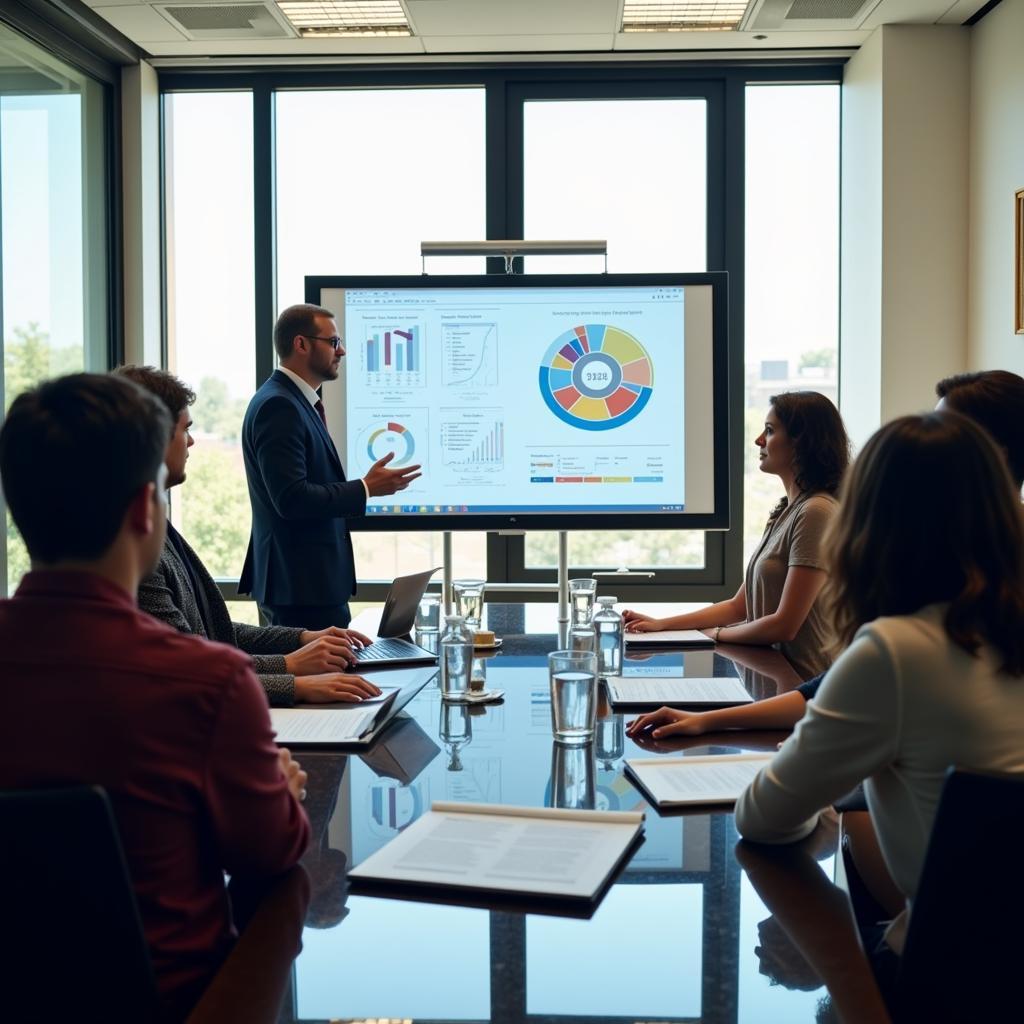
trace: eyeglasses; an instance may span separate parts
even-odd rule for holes
[[[327,337],[317,336],[305,336],[309,340],[319,340],[327,343],[336,351],[343,345],[343,339],[339,336],[335,335]]]

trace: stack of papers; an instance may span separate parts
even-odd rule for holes
[[[774,755],[767,753],[732,754],[652,759],[626,759],[626,769],[658,808],[734,803],[762,768],[769,764]]]
[[[643,813],[583,811],[509,806],[434,803],[431,811],[348,874],[355,889],[402,897],[403,889],[428,887],[435,896],[521,895],[595,905],[610,884],[613,873],[626,859],[643,830]]]
[[[705,709],[726,707],[752,703],[753,699],[737,676],[702,678],[676,675],[659,677],[606,677],[610,701],[616,706],[651,707],[667,706],[681,708]]]
[[[270,708],[271,723],[279,745],[322,746],[368,745],[401,708],[437,674],[436,667],[396,669],[374,673],[373,682],[382,690],[381,694],[354,704],[309,704],[288,708]]]
[[[624,636],[626,646],[648,647],[707,648],[714,647],[714,641],[699,630],[687,629],[689,630],[667,630],[656,632],[642,633],[625,631]]]

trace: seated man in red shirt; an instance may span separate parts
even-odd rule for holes
[[[266,698],[243,652],[180,633],[138,611],[135,595],[140,580],[154,569],[165,539],[164,456],[172,425],[160,401],[128,380],[106,375],[77,374],[46,383],[14,400],[0,434],[0,478],[11,514],[27,545],[32,564],[13,598],[0,603],[0,789],[25,789],[83,783],[103,785],[112,801],[160,992],[170,1019],[184,1018],[216,971],[236,938],[223,873],[244,882],[272,878],[296,863],[307,845],[310,825],[299,801],[306,775],[273,740]]]

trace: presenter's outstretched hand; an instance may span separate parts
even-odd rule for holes
[[[408,487],[411,482],[422,475],[419,471],[421,467],[419,464],[404,466],[394,469],[388,469],[386,465],[394,459],[394,452],[390,452],[374,464],[364,478],[370,497],[389,495]]]
[[[627,609],[622,612],[626,632],[654,632],[663,630],[665,627],[662,621],[645,614]]]
[[[305,630],[301,633],[299,639],[300,645],[306,645],[320,638],[339,638],[347,642],[351,649],[357,650],[371,643],[371,638],[357,631],[336,626],[332,626],[318,631]]]
[[[649,730],[652,737],[657,739],[674,735],[699,735],[706,731],[707,727],[702,713],[685,711],[662,707],[656,711],[643,715],[629,723],[626,728],[627,734],[633,738]]]
[[[307,780],[307,774],[298,762],[292,759],[290,752],[287,748],[279,748],[279,764],[286,781],[288,788],[296,800],[303,800],[305,796],[305,787]]]
[[[295,677],[295,701],[306,703],[357,703],[368,697],[378,696],[381,692],[379,688],[361,676],[338,673],[323,674]]]
[[[347,637],[331,636],[319,636],[298,649],[285,656],[285,669],[288,674],[299,676],[306,676],[343,671],[356,661],[351,642]]]

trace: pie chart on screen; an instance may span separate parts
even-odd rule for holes
[[[578,325],[560,335],[547,350],[539,374],[540,391],[548,407],[559,419],[577,428],[594,431],[614,429],[632,420],[644,409],[653,391],[653,364],[643,345],[632,335],[618,327],[605,324]]]
[[[366,452],[371,464],[393,452],[395,454],[390,466],[395,467],[411,462],[415,449],[413,434],[401,422],[389,421],[373,428],[367,437]]]

